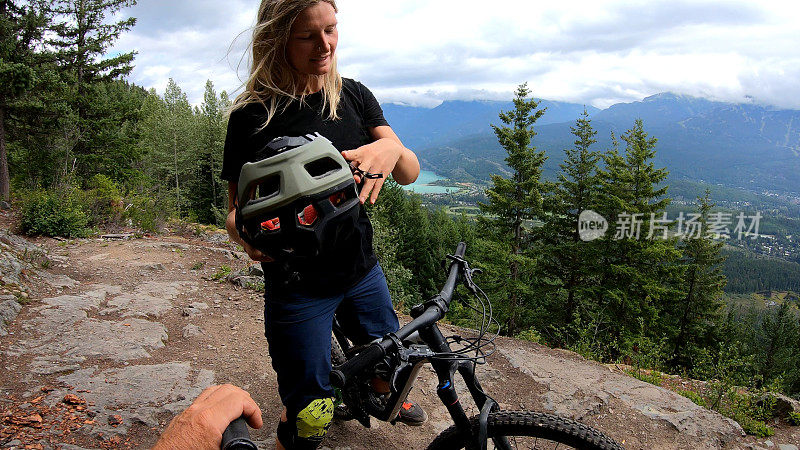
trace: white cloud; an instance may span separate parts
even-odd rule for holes
[[[550,2],[511,0],[446,2],[414,0],[387,2],[368,0],[339,0],[339,58],[342,75],[362,80],[380,100],[432,105],[447,99],[509,99],[515,86],[526,80],[538,97],[587,103],[601,107],[666,91],[730,101],[753,101],[800,109],[800,21],[800,4],[794,2],[710,1],[697,0],[647,1],[597,0]],[[115,51],[139,50],[132,79],[135,83],[162,90],[168,77],[174,78],[194,103],[200,103],[206,78],[214,80],[217,90],[235,91],[246,76],[248,61],[240,61],[247,48],[259,1],[233,0],[222,6],[211,0],[142,0],[130,12],[140,20],[134,30],[120,39]]]

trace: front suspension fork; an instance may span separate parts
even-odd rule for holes
[[[470,437],[466,443],[468,449],[485,449],[487,442],[488,413],[499,409],[499,405],[484,393],[475,375],[474,364],[468,361],[433,360],[432,365],[438,377],[437,395],[446,407],[457,428]],[[476,405],[481,411],[479,418],[479,427],[476,434],[474,434],[467,415],[462,405],[452,381],[457,370],[465,382]],[[420,335],[433,351],[439,353],[453,352],[436,325],[427,329],[420,331]],[[496,438],[495,442],[498,447],[503,449],[510,448],[505,438]]]

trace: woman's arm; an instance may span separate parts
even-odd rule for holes
[[[412,184],[418,177],[420,170],[419,162],[414,152],[404,146],[399,138],[390,126],[380,126],[370,129],[373,138],[377,141],[383,139],[388,139],[394,142],[400,149],[401,153],[391,173],[395,181],[402,185]]]
[[[381,173],[385,176],[377,179],[367,179],[361,190],[360,199],[363,204],[369,196],[370,202],[374,204],[377,199],[380,190],[389,172],[399,184],[406,185],[414,182],[419,175],[420,167],[416,155],[409,149],[403,146],[399,138],[389,126],[379,126],[370,129],[374,142],[349,151],[343,151],[342,155],[360,169],[366,172]],[[356,182],[361,181],[356,174]]]

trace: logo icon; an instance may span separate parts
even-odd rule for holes
[[[581,240],[587,242],[603,237],[608,229],[608,222],[603,216],[591,210],[585,210],[580,213],[578,220],[578,232]]]

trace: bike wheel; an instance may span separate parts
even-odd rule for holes
[[[499,411],[490,413],[488,419],[487,432],[490,439],[487,445],[488,449],[510,448],[515,449],[564,449],[568,448],[594,450],[620,450],[624,448],[601,433],[581,423],[554,415],[529,411]],[[466,448],[465,436],[453,425],[439,434],[429,446],[427,450],[445,450]],[[498,445],[490,438],[506,437],[510,447]],[[473,416],[470,420],[473,433],[478,433],[478,416]]]
[[[334,412],[334,417],[338,420],[351,420],[353,418],[347,408],[342,402],[342,394],[338,388],[334,388],[335,405]],[[333,366],[344,364],[348,360],[338,340],[335,335],[332,335],[331,342],[331,361]]]
[[[332,334],[331,341],[331,359],[332,365],[336,366],[343,364],[348,360],[337,338]]]

